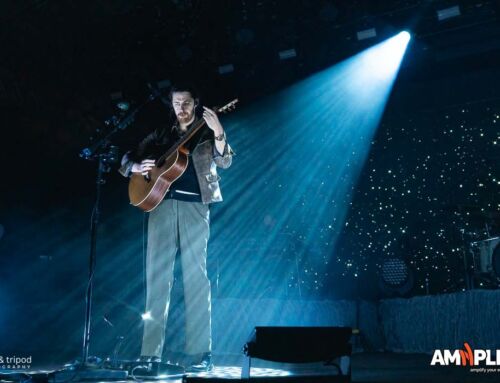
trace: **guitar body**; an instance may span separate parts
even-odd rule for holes
[[[129,198],[131,204],[138,207],[146,212],[150,212],[160,204],[169,190],[173,182],[177,180],[185,171],[188,165],[188,150],[182,146],[168,156],[160,167],[154,167],[150,170],[148,178],[139,173],[133,173],[130,179],[129,186]]]

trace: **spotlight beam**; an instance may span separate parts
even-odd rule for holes
[[[346,224],[345,220],[357,181],[370,150],[371,142],[380,121],[410,39],[410,33],[403,32],[255,104],[226,120],[226,127],[233,146],[238,153],[231,170],[224,179],[225,198],[229,201],[224,210],[224,219],[214,219],[215,224],[223,225],[214,230],[224,232],[224,273],[227,277],[231,294],[245,294],[250,289],[257,291],[269,288],[269,279],[277,269],[277,264],[271,264],[268,253],[280,233],[289,233],[304,244],[299,257],[307,259],[311,269],[323,267],[335,254],[335,245]],[[251,270],[240,270],[238,259],[246,238],[256,238],[261,246],[253,256],[262,261],[255,263]],[[247,284],[229,283],[242,273],[246,274]],[[289,267],[291,272],[296,265],[292,262]],[[276,291],[283,290],[276,286]]]

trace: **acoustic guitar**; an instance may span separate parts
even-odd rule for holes
[[[186,146],[187,142],[205,125],[206,121],[202,118],[194,123],[183,136],[178,139],[162,156],[155,161],[155,166],[145,175],[138,173],[133,173],[129,182],[129,195],[130,203],[147,212],[154,210],[162,201],[173,183],[187,170],[189,150]],[[238,99],[235,99],[224,106],[220,108],[214,108],[216,113],[227,113],[235,109]]]

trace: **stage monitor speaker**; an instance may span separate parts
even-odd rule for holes
[[[351,379],[351,358],[352,347],[350,343],[351,336],[358,333],[349,327],[256,327],[244,347],[245,358],[240,378],[232,378],[213,376],[205,376],[201,377],[188,375],[183,377],[183,383],[228,383],[246,381],[269,383],[349,383]],[[318,374],[275,376],[256,376],[250,377],[251,358],[284,363],[311,363],[322,362],[327,365],[336,367],[336,371],[329,369],[328,373],[318,371]]]
[[[246,356],[242,370],[242,378],[250,379],[251,357],[270,361],[286,363],[306,363],[323,362],[327,364],[337,366],[340,375],[350,377],[350,359],[352,348],[350,341],[353,331],[351,327],[256,327],[251,337],[244,347],[244,352]],[[340,360],[337,365],[336,360]]]

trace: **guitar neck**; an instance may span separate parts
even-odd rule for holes
[[[162,162],[180,148],[181,146],[185,144],[205,125],[206,121],[202,118],[195,122],[191,128],[186,132],[186,134],[179,138],[172,146],[167,152],[158,159],[157,164],[163,163]],[[217,114],[222,112],[226,113],[235,109],[235,105],[238,101],[238,99],[234,99],[223,107],[221,108],[214,108]]]

